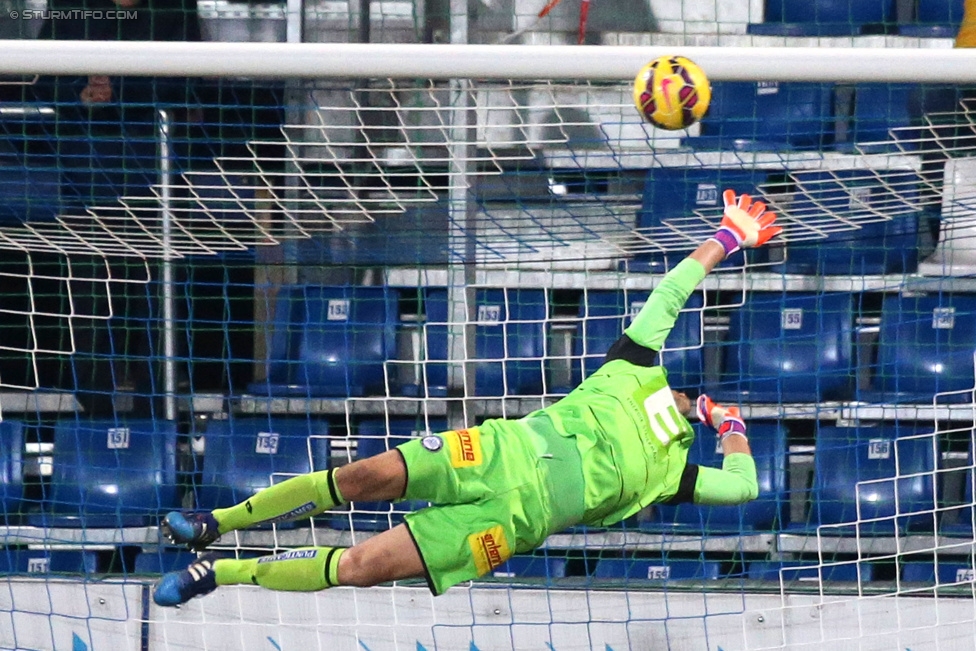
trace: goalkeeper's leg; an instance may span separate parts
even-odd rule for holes
[[[290,521],[314,516],[349,501],[388,501],[398,499],[403,495],[407,476],[403,458],[396,450],[388,452],[338,468],[301,475],[263,489],[247,500],[229,508],[217,509],[209,513],[191,513],[171,512],[164,517],[161,527],[163,534],[172,541],[199,550],[204,549],[222,534],[262,523]]]
[[[155,587],[153,593],[154,601],[161,606],[177,606],[196,596],[202,596],[224,585],[255,585],[274,590],[312,592],[340,585],[367,587],[391,581],[425,576],[424,564],[409,531],[405,525],[400,525],[350,548],[316,547],[294,549],[276,555],[250,559],[220,559],[212,555],[203,556],[185,570],[166,574]]]

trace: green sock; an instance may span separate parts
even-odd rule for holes
[[[263,489],[244,502],[228,508],[214,510],[213,515],[218,523],[218,530],[222,534],[261,523],[290,521],[310,517],[331,509],[344,503],[333,476],[334,469],[301,475]]]
[[[316,591],[338,585],[338,565],[345,548],[323,547],[296,548],[276,555],[243,560],[227,559],[219,559],[214,563],[217,585],[255,584],[268,589],[283,591]]]

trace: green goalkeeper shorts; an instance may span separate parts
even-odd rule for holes
[[[541,545],[549,534],[579,521],[583,510],[583,491],[581,463],[574,439],[562,437],[543,437],[519,421],[489,420],[480,427],[442,433],[412,440],[398,447],[407,467],[407,484],[404,499],[431,502],[433,506],[405,515],[406,523],[423,561],[431,591],[438,596],[452,586],[487,574],[517,553],[529,551]]]

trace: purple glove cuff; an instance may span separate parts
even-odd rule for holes
[[[727,437],[733,435],[740,435],[746,438],[746,428],[744,422],[737,418],[731,417],[727,417],[724,421],[719,429],[718,433],[720,440],[724,440]]]
[[[726,257],[740,249],[740,243],[739,241],[731,230],[726,228],[720,228],[711,239],[718,242],[724,249]]]

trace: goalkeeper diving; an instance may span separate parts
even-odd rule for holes
[[[185,570],[165,574],[154,588],[153,599],[160,606],[175,606],[226,585],[244,584],[285,591],[316,591],[335,586],[371,586],[397,580],[424,577],[435,596],[458,584],[485,575],[515,554],[528,552],[544,543],[548,536],[578,524],[606,527],[626,519],[650,504],[740,505],[758,497],[757,476],[743,421],[735,408],[722,408],[702,394],[694,406],[686,395],[671,390],[657,356],[688,297],[713,268],[738,249],[761,246],[781,231],[765,204],[726,189],[724,215],[718,231],[667,274],[609,352],[603,365],[561,401],[518,420],[492,419],[477,427],[416,438],[384,453],[337,468],[302,475],[264,489],[239,505],[203,513],[171,512],[161,522],[162,533],[173,542],[201,552],[224,534],[261,523],[280,522],[310,517],[350,502],[413,500],[430,502],[432,506],[405,514],[405,522],[348,548],[308,546],[261,558],[235,559],[203,554]],[[695,434],[687,418],[694,416],[717,432],[724,456],[721,469],[688,464],[687,457]]]

